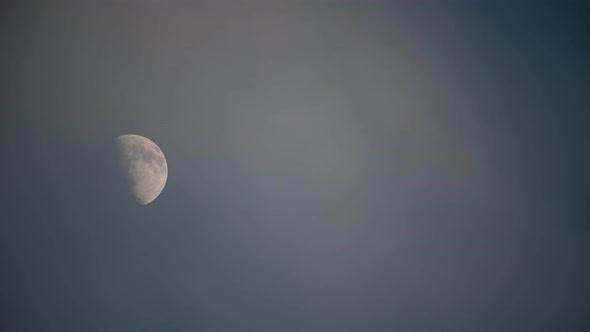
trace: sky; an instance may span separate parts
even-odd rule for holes
[[[12,1],[0,6],[0,141],[2,185],[0,204],[0,331],[213,331],[586,331],[590,330],[590,94],[590,16],[582,2],[434,1],[219,1]],[[128,192],[115,152],[116,137],[135,133],[152,139],[166,155],[169,175],[165,189],[154,202],[141,207]]]

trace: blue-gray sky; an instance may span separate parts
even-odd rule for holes
[[[1,5],[0,26],[2,196],[0,231],[0,330],[10,331],[587,331],[590,289],[590,120],[589,11],[581,2],[511,2],[261,1],[254,2],[124,1],[18,2]],[[160,197],[147,206],[138,206],[126,191],[114,152],[116,136],[132,133],[146,136],[158,144],[168,159],[169,180]]]

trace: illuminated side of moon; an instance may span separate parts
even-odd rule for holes
[[[148,138],[142,136],[129,134],[117,137],[117,149],[120,163],[126,178],[129,189],[131,193],[139,204],[145,205],[157,198],[165,186],[168,174],[168,169],[166,160],[164,154],[158,146]]]

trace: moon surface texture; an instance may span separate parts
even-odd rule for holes
[[[168,174],[167,162],[163,153],[157,145],[149,139],[142,136],[129,134],[118,137],[116,145],[120,163],[126,178],[131,193],[139,204],[145,205],[153,201],[161,192],[165,186]]]

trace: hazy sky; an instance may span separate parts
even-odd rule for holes
[[[0,331],[145,331],[321,331],[588,331],[590,303],[590,20],[588,8],[573,2],[513,2],[259,1],[254,2],[140,1],[18,1],[0,6],[0,141],[2,185],[0,207]],[[139,206],[127,191],[116,161],[115,138],[126,133],[144,135],[159,145],[168,159],[169,179],[161,195],[148,206]]]

